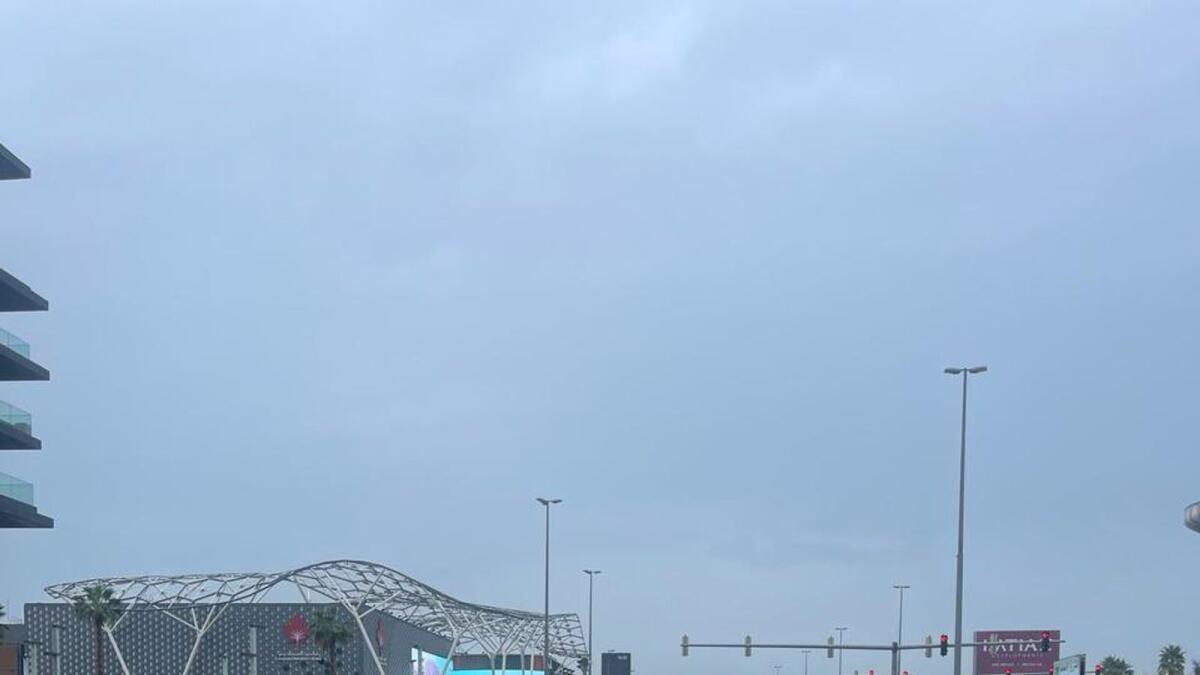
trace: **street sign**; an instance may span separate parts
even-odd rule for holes
[[[1054,661],[1054,675],[1086,675],[1086,655],[1082,654],[1077,654]]]

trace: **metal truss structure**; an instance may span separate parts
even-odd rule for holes
[[[232,604],[257,602],[273,589],[290,585],[297,589],[306,602],[325,600],[339,605],[349,613],[365,643],[373,646],[363,619],[378,611],[447,639],[451,645],[441,675],[445,675],[454,655],[481,654],[492,657],[493,665],[498,657],[516,654],[528,656],[540,653],[545,617],[541,614],[463,602],[384,565],[363,561],[341,560],[324,562],[278,573],[233,573],[97,578],[50,586],[45,591],[55,599],[71,602],[90,586],[101,585],[114,589],[114,596],[125,604],[125,611],[105,631],[124,675],[131,675],[122,656],[116,632],[124,618],[137,611],[161,612],[187,627],[195,634],[182,675],[188,675],[204,636]],[[587,647],[577,614],[557,614],[549,616],[550,658],[565,667],[569,661],[587,658]],[[382,661],[374,646],[367,648],[380,675],[386,675]],[[522,669],[532,664],[532,659],[522,658]]]

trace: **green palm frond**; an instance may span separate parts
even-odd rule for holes
[[[311,630],[314,638],[319,644],[327,646],[335,645],[348,639],[351,633],[349,627],[340,620],[335,610],[324,610],[317,613],[311,622]]]
[[[1100,666],[1104,675],[1134,675],[1134,670],[1130,664],[1123,659],[1115,656],[1108,656],[1102,660]]]
[[[1177,645],[1169,645],[1160,650],[1158,671],[1160,675],[1184,675],[1187,661],[1183,649]]]
[[[110,626],[114,624],[125,608],[125,602],[115,597],[115,591],[110,587],[97,585],[85,588],[79,595],[75,597],[73,605],[76,615],[91,622],[104,626]]]

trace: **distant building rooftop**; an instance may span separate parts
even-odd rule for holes
[[[0,180],[17,179],[28,179],[31,175],[31,169],[0,143]]]

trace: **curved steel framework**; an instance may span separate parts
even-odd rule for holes
[[[463,602],[384,565],[363,561],[341,560],[324,562],[278,573],[233,573],[97,578],[50,586],[45,591],[56,599],[71,602],[88,586],[103,585],[114,589],[116,597],[125,603],[126,611],[105,632],[124,674],[129,675],[115,632],[129,612],[157,610],[188,627],[195,635],[182,675],[188,674],[204,637],[231,604],[257,602],[275,587],[292,585],[308,603],[316,598],[338,604],[350,614],[366,644],[372,645],[363,620],[373,612],[381,612],[450,640],[449,656],[474,653],[496,657],[513,654],[531,655],[539,652],[544,622],[542,614]],[[561,664],[587,657],[587,649],[577,614],[555,614],[549,618],[551,658]],[[373,646],[368,649],[380,675],[386,675],[380,657]],[[442,675],[452,660],[448,657]]]

